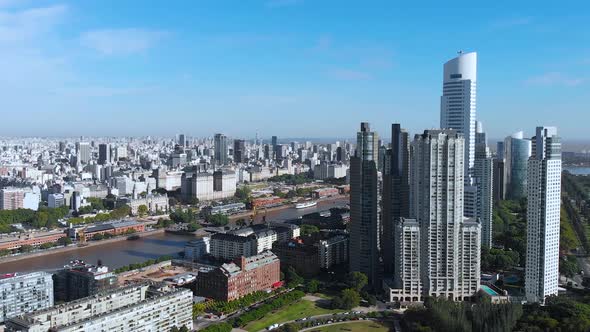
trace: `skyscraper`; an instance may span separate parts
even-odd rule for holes
[[[221,134],[215,134],[214,139],[214,158],[217,165],[226,165],[227,163],[227,138],[225,135]]]
[[[103,165],[104,165],[111,162],[113,153],[112,152],[112,148],[110,144],[108,143],[101,143],[103,144],[99,144],[99,149],[98,164]]]
[[[544,303],[547,296],[558,294],[560,221],[561,184],[561,140],[555,127],[536,127],[536,135],[532,139],[532,155],[528,161],[527,182],[528,203],[527,210],[527,243],[525,277],[525,293],[528,301]]]
[[[350,161],[350,213],[351,217],[350,226],[350,270],[361,272],[367,275],[370,285],[379,286],[379,254],[378,191],[377,159],[378,147],[378,135],[371,131],[368,123],[361,123],[361,129],[357,134],[357,145],[355,154]]]
[[[522,130],[506,138],[504,142],[504,155],[505,159],[504,168],[504,174],[506,198],[516,200],[526,197],[527,193],[527,167],[529,158],[531,155],[531,140],[525,139]]]
[[[240,163],[244,162],[245,158],[245,140],[241,140],[238,139],[234,140],[233,154],[233,158],[235,163]]]
[[[487,142],[487,138],[482,126],[481,122],[477,121],[476,135],[475,152],[474,182],[476,189],[476,217],[480,220],[481,226],[481,235],[482,245],[491,249],[492,243],[492,230],[493,186],[493,163]]]
[[[87,142],[77,142],[76,145],[76,155],[78,163],[87,164],[91,159],[91,155],[90,144]]]
[[[383,180],[383,212],[382,227],[383,231],[382,242],[382,247],[384,270],[385,273],[392,273],[394,269],[394,258],[395,254],[394,239],[394,225],[397,220],[402,217],[409,218],[409,134],[398,124],[393,124],[392,128],[391,149],[387,150],[385,157]]]
[[[441,100],[441,105],[440,126],[444,129],[453,129],[462,134],[465,138],[464,165],[465,181],[468,185],[474,168],[475,148],[476,116],[476,93],[477,55],[475,52],[467,53],[459,52],[459,56],[450,60],[444,64],[443,93]]]
[[[420,263],[422,288],[425,296],[438,296],[453,300],[465,300],[477,293],[479,285],[480,239],[478,235],[481,226],[473,220],[464,220],[463,213],[464,167],[464,137],[455,130],[427,130],[421,135],[417,135],[411,145],[411,217],[416,219],[420,227]]]
[[[178,137],[178,144],[183,148],[187,147],[186,146],[186,139],[184,134],[179,134]]]

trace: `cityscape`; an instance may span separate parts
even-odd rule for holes
[[[107,114],[85,114],[84,126],[71,128],[66,136],[49,130],[31,136],[25,112],[2,113],[0,140],[0,332],[81,331],[177,331],[234,332],[280,331],[348,332],[425,331],[590,331],[590,141],[583,129],[574,134],[565,109],[554,110],[548,123],[545,116],[497,120],[494,111],[478,106],[481,91],[491,87],[479,73],[490,64],[479,49],[465,49],[435,59],[438,69],[427,76],[437,77],[437,94],[419,96],[439,103],[438,117],[430,119],[418,113],[398,117],[396,109],[371,122],[370,108],[345,115],[356,127],[337,126],[320,115],[312,119],[284,111],[275,127],[256,120],[243,121],[242,115],[195,111],[194,119],[220,117],[228,125],[209,128],[209,121],[187,126],[193,115],[179,117],[165,110],[133,119],[112,117],[113,127],[101,126]],[[265,3],[266,11],[306,6],[310,2],[277,0]],[[124,50],[130,53],[145,47],[134,30]],[[41,8],[24,10],[35,19],[42,20]],[[590,119],[585,112],[575,120],[584,129]],[[121,125],[124,121],[130,132],[111,133]],[[162,134],[157,117],[163,125],[175,135]],[[116,52],[102,43],[104,56]],[[425,125],[416,130],[418,117]],[[173,116],[178,126],[167,124]],[[95,34],[84,41],[97,41]],[[513,133],[513,125],[524,125]]]

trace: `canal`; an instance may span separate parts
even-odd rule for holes
[[[112,269],[127,265],[144,261],[166,255],[174,255],[182,251],[186,242],[195,238],[194,236],[180,235],[165,233],[160,233],[131,241],[126,240],[88,247],[62,252],[57,252],[42,256],[25,258],[12,262],[0,263],[0,274],[16,272],[27,272],[43,270],[53,270],[58,269],[72,260],[79,259],[95,265],[100,259],[103,264]],[[260,221],[265,214],[267,221],[283,221],[296,218],[305,214],[323,211],[333,207],[340,207],[348,204],[348,198],[340,198],[331,200],[320,201],[317,206],[304,209],[295,209],[291,207],[267,212],[259,211],[255,220]]]

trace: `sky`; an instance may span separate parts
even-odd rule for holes
[[[537,125],[556,125],[564,139],[590,139],[587,129],[590,121],[590,1],[497,1],[476,5],[479,1],[412,2],[365,0],[194,0],[188,1],[90,0],[80,1],[0,0],[0,136],[162,136],[180,133],[203,138],[219,131],[233,137],[314,137],[354,137],[361,121],[368,121],[381,136],[390,137],[390,123],[400,123],[413,134],[439,125],[443,64],[462,50],[478,52],[477,120],[482,121],[489,137],[500,138],[522,129],[530,137]]]

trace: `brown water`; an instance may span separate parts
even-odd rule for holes
[[[24,258],[20,260],[6,263],[0,263],[0,274],[16,272],[27,272],[43,270],[51,271],[58,269],[72,260],[81,259],[89,263],[96,264],[99,259],[107,266],[113,269],[133,263],[141,262],[165,255],[174,255],[182,251],[186,242],[192,240],[195,236],[177,235],[166,233],[161,233],[131,241],[121,241],[63,252],[58,252],[38,257]],[[323,211],[336,206],[343,206],[348,202],[348,198],[336,199],[338,200],[322,201],[314,207],[303,209],[290,208],[266,212],[267,221],[283,221],[295,218],[310,213]],[[260,210],[256,220],[261,220],[265,212]]]

